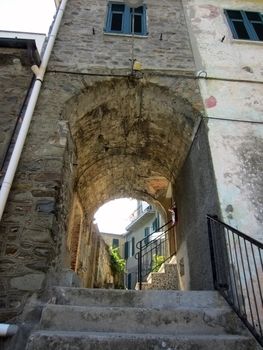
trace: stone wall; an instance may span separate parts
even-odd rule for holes
[[[28,290],[32,291],[43,281],[43,274],[31,273],[32,279],[28,277],[22,282],[20,278],[21,264],[21,257],[30,254],[30,260],[22,267],[30,272],[32,265],[42,270],[37,260],[39,256],[46,256],[45,244],[47,235],[45,231],[40,232],[38,229],[32,236],[32,232],[28,227],[21,230],[17,222],[13,223],[11,217],[15,218],[15,213],[10,213],[9,218],[1,227],[0,240],[0,310],[3,310],[3,318],[10,314],[11,310],[15,309],[21,311],[27,294],[24,287],[30,279],[31,284]],[[33,76],[31,69],[32,62],[36,49],[32,41],[0,38],[0,82],[1,80],[0,109],[0,186],[3,180],[6,164],[4,161],[15,127],[21,123],[21,110]],[[24,215],[30,208],[26,196],[17,195],[17,211],[22,212],[25,208]],[[21,238],[27,229],[31,241],[21,241]],[[19,288],[19,298],[17,298],[17,293],[12,293]],[[32,250],[32,247],[36,241],[40,242]]]
[[[130,62],[131,56],[132,40],[131,36],[128,36],[104,33],[104,29],[107,10],[107,1],[101,0],[95,2],[90,0],[69,0],[51,59],[49,66],[50,70],[74,72],[79,73],[89,72],[93,74],[111,73],[115,71],[119,74],[130,70],[131,63]],[[193,58],[181,0],[167,0],[160,5],[159,0],[152,0],[147,3],[148,27],[148,37],[136,37],[134,45],[135,58],[142,63],[144,69],[171,71],[176,69],[181,70],[194,70],[194,62]]]
[[[0,72],[1,86],[0,103],[1,107],[0,112],[0,170],[3,164],[3,160],[15,126],[26,95],[33,75],[30,68],[30,61],[28,55],[27,49],[7,47],[0,47]]]
[[[162,3],[152,0],[148,7],[149,33],[148,38],[135,38],[135,56],[143,65],[143,79],[130,78],[131,37],[104,34],[103,29],[106,12],[105,1],[69,0],[33,117],[29,132],[0,228],[2,248],[1,255],[1,293],[2,307],[1,319],[7,319],[21,310],[25,297],[52,284],[64,284],[60,277],[63,270],[70,267],[70,255],[67,246],[70,214],[74,196],[78,196],[83,212],[83,218],[79,249],[75,268],[82,280],[83,286],[93,286],[96,273],[93,261],[102,257],[96,253],[96,239],[92,227],[93,216],[97,209],[108,200],[128,196],[146,201],[154,205],[162,205],[170,182],[174,183],[189,151],[199,123],[203,107],[194,73],[194,62],[191,50],[181,2],[169,0]],[[101,272],[97,272],[98,286],[103,279]]]

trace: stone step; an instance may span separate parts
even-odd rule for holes
[[[46,331],[34,332],[30,337],[26,350],[114,350],[198,350],[210,350],[214,349],[219,350],[259,350],[259,348],[254,340],[245,336],[229,335],[197,335],[177,336],[157,334],[148,334],[104,333],[70,332]]]
[[[152,272],[147,279],[147,283],[151,284],[150,285],[149,287],[150,289],[163,290],[177,290],[178,288],[178,284],[177,269],[176,265],[167,265],[165,268],[165,272]]]
[[[167,276],[169,276],[169,278],[175,278],[177,281],[177,264],[170,264],[167,263],[163,264],[161,268],[160,268],[158,272],[151,272],[147,278],[147,282],[152,282],[152,276],[157,274],[161,275],[165,278]]]
[[[151,333],[174,334],[222,334],[231,333],[234,329],[236,333],[242,334],[244,327],[241,322],[228,307],[222,308],[209,308],[179,307],[169,308],[107,307],[90,306],[86,307],[82,306],[60,305],[49,304],[43,309],[40,325],[41,329],[68,331],[116,332],[121,331],[127,333]]]
[[[50,302],[56,304],[64,305],[93,306],[99,306],[103,307],[108,306],[141,307],[173,308],[178,307],[193,307],[198,308],[207,307],[225,307],[226,303],[222,296],[217,291],[160,291],[152,290],[146,291],[124,290],[93,289],[81,288],[74,288],[56,287],[51,290],[50,295]]]
[[[148,281],[144,284],[142,289],[145,290],[178,290],[178,274],[176,260],[175,258],[172,262],[167,263],[167,262],[163,263],[158,272],[152,272],[148,275],[147,280]],[[139,289],[138,282],[135,289],[137,290]]]

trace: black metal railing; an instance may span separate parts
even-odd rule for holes
[[[216,219],[218,218],[207,215],[209,238],[213,276],[215,289],[219,291],[252,333],[260,344],[263,345],[263,251],[263,244],[232,227]]]
[[[146,278],[152,271],[156,271],[162,264],[172,256],[169,252],[169,240],[168,233],[174,226],[172,219],[165,224],[157,229],[149,235],[137,242],[136,246],[138,250],[135,257],[138,261],[138,279],[139,289],[142,290],[142,282],[146,280]]]

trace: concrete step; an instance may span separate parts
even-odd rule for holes
[[[197,335],[177,336],[158,334],[145,334],[107,333],[69,332],[47,331],[42,331],[31,334],[26,350],[114,350],[200,350],[260,350],[254,340],[245,336],[229,335]]]
[[[164,263],[161,268],[160,268],[158,272],[151,272],[147,278],[147,282],[152,283],[152,276],[156,275],[157,274],[162,276],[165,278],[169,276],[169,277],[174,278],[177,280],[177,264],[172,264]]]
[[[164,272],[153,272],[149,275],[147,279],[147,283],[149,284],[149,288],[147,289],[160,290],[178,290],[178,282],[177,265],[173,264],[165,264],[164,267]]]
[[[146,284],[145,281],[142,289],[145,290],[178,290],[178,273],[177,269],[176,258],[175,257],[172,261],[163,263],[160,268],[158,272],[153,272],[148,275]],[[135,289],[137,290],[139,289],[138,282]]]
[[[127,333],[151,333],[174,334],[224,334],[233,332],[241,334],[244,332],[244,326],[228,307],[222,308],[214,308],[174,307],[167,308],[109,307],[87,306],[55,305],[49,304],[43,309],[40,325],[41,329],[68,331],[116,332],[121,331]]]
[[[174,291],[134,291],[72,288],[56,287],[51,290],[49,303],[45,305],[37,331],[32,333],[28,342],[26,350],[148,350],[259,350],[260,348],[245,327],[218,293],[214,291],[196,291],[192,292]]]
[[[50,303],[64,305],[93,306],[98,306],[103,307],[107,306],[134,307],[148,307],[167,308],[184,307],[207,308],[209,307],[214,308],[225,307],[226,303],[219,293],[215,291],[160,291],[152,290],[146,291],[124,290],[92,289],[56,287],[51,290],[50,295]]]

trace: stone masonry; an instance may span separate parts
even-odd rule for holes
[[[36,291],[40,291],[47,286],[61,283],[59,277],[64,268],[70,268],[70,253],[67,247],[67,239],[69,232],[69,219],[75,196],[79,199],[83,214],[83,231],[79,243],[80,247],[89,244],[92,233],[91,227],[94,213],[105,202],[115,198],[130,196],[154,204],[162,205],[166,200],[166,194],[169,183],[174,187],[176,179],[180,177],[180,188],[177,192],[179,201],[183,202],[185,185],[188,178],[193,178],[205,172],[213,179],[213,172],[198,168],[198,163],[203,156],[210,158],[206,146],[197,158],[187,156],[200,145],[191,146],[196,138],[206,140],[206,126],[199,127],[203,111],[203,107],[197,82],[195,78],[195,68],[181,0],[151,1],[148,5],[148,37],[134,39],[135,58],[143,64],[143,78],[137,79],[130,76],[130,64],[132,41],[130,36],[109,35],[103,32],[107,7],[105,0],[69,0],[57,38],[31,125],[26,143],[0,228],[1,245],[1,294],[2,308],[1,319],[7,319],[20,312],[26,297]],[[185,245],[184,234],[187,229],[189,240],[199,239],[196,233],[200,224],[195,216],[206,213],[200,209],[190,219],[197,222],[194,233],[189,222],[182,221],[180,228],[181,246]],[[186,268],[187,279],[195,278],[197,290],[211,288],[211,277],[209,268],[205,283],[199,276],[203,269]],[[199,258],[200,265],[207,266],[208,254],[205,246],[198,252],[192,251],[192,259]],[[206,194],[206,187],[201,195],[205,208],[214,205]],[[191,191],[195,202],[200,202],[200,193]],[[82,270],[90,268],[87,258]],[[179,177],[183,166],[187,175]],[[206,232],[200,230],[200,235],[206,240]],[[210,162],[204,162],[204,167],[210,167]],[[192,198],[187,197],[189,206],[192,202]],[[186,251],[185,260],[186,265],[188,256]],[[184,167],[186,159],[188,166]]]

